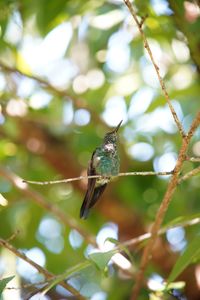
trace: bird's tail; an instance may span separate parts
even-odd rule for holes
[[[92,208],[98,200],[102,194],[105,189],[107,185],[107,183],[105,184],[95,188],[93,192],[94,193],[90,193],[88,189],[87,191],[81,207],[80,212],[80,218],[86,219],[88,216],[90,208]]]
[[[88,217],[89,211],[90,208],[88,204],[89,204],[89,199],[90,201],[89,196],[90,196],[88,190],[87,191],[81,207],[80,212],[80,218],[85,219]]]

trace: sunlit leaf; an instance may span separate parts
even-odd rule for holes
[[[109,241],[113,243],[117,246],[118,246],[119,249],[125,253],[126,253],[127,256],[132,263],[133,263],[133,258],[128,248],[121,243],[117,240],[113,238],[107,238],[106,241]]]
[[[11,277],[2,278],[4,279],[0,280],[0,295],[1,295],[6,286],[15,276],[9,276]]]
[[[104,270],[110,260],[114,254],[115,254],[119,251],[113,250],[106,252],[99,252],[93,253],[89,255],[90,258],[100,270]]]
[[[60,282],[67,279],[71,276],[87,268],[91,265],[91,262],[89,261],[85,261],[83,262],[78,264],[68,269],[60,275],[54,277],[52,281],[50,281],[48,285],[44,287],[43,292],[43,294],[45,294],[52,288]]]
[[[175,280],[186,268],[189,265],[200,258],[200,236],[197,236],[189,243],[186,249],[183,253],[178,259],[171,272],[167,281],[169,283]]]

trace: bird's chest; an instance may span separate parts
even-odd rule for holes
[[[96,172],[98,174],[106,177],[116,176],[119,172],[118,154],[114,151],[109,151],[111,152],[106,151],[102,151],[96,153],[94,160]],[[101,178],[100,180],[105,182],[100,184],[108,183],[107,182],[109,181],[105,178]]]

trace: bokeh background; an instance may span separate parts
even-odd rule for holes
[[[35,196],[58,207],[65,216],[67,222],[62,222],[55,213],[40,205],[31,193],[25,193],[21,178],[44,181],[75,177],[86,174],[87,165],[93,151],[101,142],[104,134],[123,119],[123,123],[119,133],[120,144],[121,172],[140,171],[171,171],[174,167],[181,142],[180,136],[167,105],[151,62],[144,48],[140,34],[123,1],[118,0],[96,1],[67,0],[5,1],[1,0],[0,5],[0,153],[1,166],[0,191],[0,237],[6,239],[19,229],[19,232],[10,243],[49,271],[58,274],[81,261],[92,251],[93,247],[77,228],[95,237],[98,244],[103,250],[105,238],[110,237],[123,241],[140,235],[148,230],[154,219],[169,180],[169,176],[137,176],[121,177],[110,184],[99,202],[92,211],[87,221],[79,220],[79,211],[87,185],[86,180],[64,184],[30,187]],[[200,60],[199,50],[200,40],[200,10],[196,1],[135,0],[134,4],[139,17],[148,15],[144,25],[144,30],[174,107],[186,132],[199,108],[200,87],[199,82]],[[103,274],[94,268],[80,272],[67,281],[85,297],[94,300],[129,299],[134,280],[110,263],[108,275]],[[156,245],[151,264],[148,269],[148,280],[153,279],[158,282],[167,277],[177,258],[187,245],[199,232],[199,225],[185,229],[181,227],[168,231]],[[180,185],[167,212],[165,224],[181,216],[187,217],[199,212],[199,177],[197,176]],[[42,280],[41,274],[5,249],[1,247],[0,272],[1,277],[14,274],[19,286],[28,283],[35,283]],[[200,270],[196,263],[184,272],[181,279],[185,281],[188,299],[199,299],[200,289]],[[71,295],[58,285],[41,299],[70,299]],[[200,130],[197,130],[187,155],[200,157]],[[22,299],[28,290],[21,288],[22,293],[18,290],[5,291],[3,299]],[[139,265],[141,247],[131,247],[135,268]],[[197,164],[185,161],[183,173],[191,170]],[[147,299],[150,291],[144,287],[139,299]],[[31,299],[40,299],[36,295]]]

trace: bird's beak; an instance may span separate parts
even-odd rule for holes
[[[121,120],[119,124],[117,126],[113,131],[113,132],[117,132],[118,131],[123,120]]]

